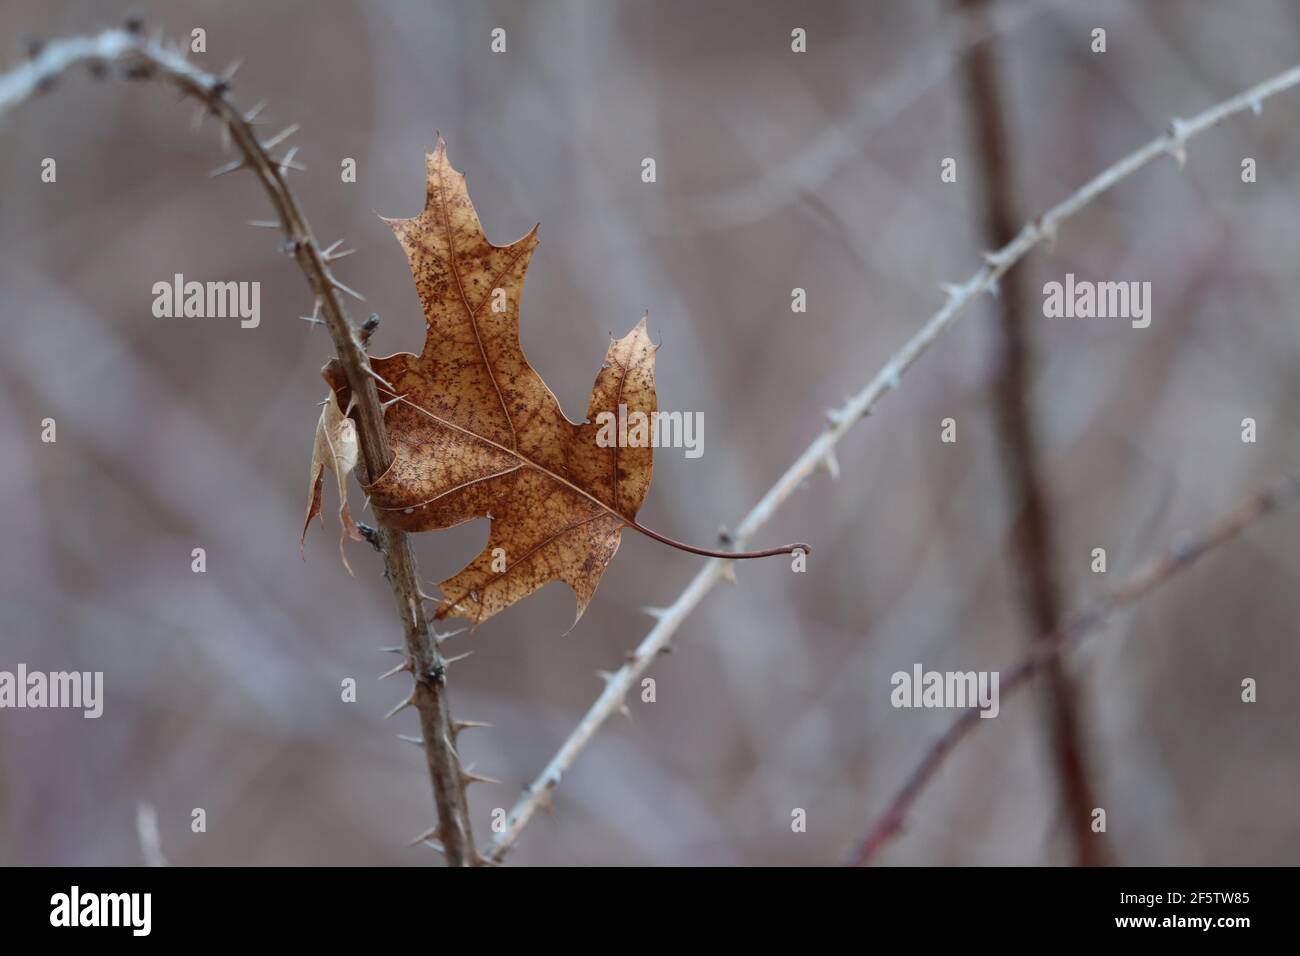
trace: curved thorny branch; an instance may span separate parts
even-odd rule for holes
[[[84,63],[98,76],[115,67],[126,79],[155,80],[175,88],[200,104],[201,115],[212,115],[241,157],[212,172],[215,176],[247,168],[259,179],[278,217],[275,221],[251,223],[281,231],[284,251],[294,257],[315,295],[315,317],[329,330],[354,398],[362,460],[369,476],[381,475],[392,459],[373,373],[365,348],[362,330],[356,329],[341,302],[340,291],[361,298],[334,276],[329,264],[346,253],[320,248],[284,177],[296,167],[293,147],[276,160],[272,153],[298,128],[294,125],[264,140],[256,133],[258,106],[246,112],[235,107],[229,96],[233,67],[219,77],[190,64],[182,47],[167,46],[160,35],[146,40],[136,19],[120,29],[32,45],[27,63],[0,77],[0,113],[34,95],[48,90],[69,70]],[[462,770],[454,742],[459,731],[474,724],[452,720],[446,686],[447,661],[440,653],[425,612],[412,549],[404,532],[380,529],[372,531],[371,540],[384,555],[385,571],[404,627],[404,662],[390,673],[409,672],[415,681],[411,693],[392,713],[413,705],[419,713],[422,735],[419,739],[425,752],[437,809],[438,825],[417,840],[442,849],[450,866],[476,865],[481,861],[474,847],[464,787],[479,777]]]
[[[1086,609],[1037,639],[1030,654],[1000,679],[1000,694],[1004,697],[1026,685],[1039,671],[1057,664],[1064,653],[1104,623],[1112,613],[1132,605],[1215,548],[1235,538],[1263,518],[1300,497],[1300,477],[1291,477],[1246,498],[1192,539],[1184,540],[1144,562],[1126,581]],[[964,710],[930,746],[865,838],[857,845],[850,862],[856,865],[868,865],[891,839],[902,831],[908,811],[954,747],[980,722],[981,710],[977,707]]]
[[[1186,120],[1172,119],[1168,131],[1098,174],[1069,196],[1026,225],[1004,247],[984,254],[985,264],[961,285],[945,286],[947,301],[899,348],[869,382],[838,409],[827,412],[827,426],[745,516],[731,540],[739,547],[763,526],[791,494],[820,467],[838,476],[835,448],[852,426],[867,416],[879,399],[898,386],[901,377],[959,315],[985,293],[995,291],[1001,276],[1039,244],[1053,241],[1060,226],[1105,192],[1154,161],[1169,155],[1182,168],[1189,139],[1246,110],[1258,113],[1266,99],[1300,84],[1299,64]],[[527,788],[509,813],[505,829],[496,838],[487,857],[496,862],[502,861],[539,808],[547,804],[560,779],[604,722],[615,713],[626,710],[626,696],[657,656],[666,652],[678,627],[720,580],[732,580],[732,563],[714,558],[705,564],[669,607],[648,609],[658,622],[614,673],[605,675],[605,688],[547,765]]]

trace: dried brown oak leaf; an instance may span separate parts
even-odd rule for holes
[[[553,580],[565,581],[575,592],[579,619],[619,545],[622,529],[633,521],[648,492],[652,470],[652,447],[600,447],[596,441],[600,411],[652,414],[657,408],[653,371],[657,347],[648,338],[644,317],[625,337],[611,343],[591,394],[585,424],[569,422],[552,392],[527,361],[519,341],[519,304],[529,260],[538,242],[536,229],[503,248],[489,243],[469,197],[463,175],[450,166],[442,138],[427,159],[427,198],[424,210],[415,218],[387,220],[406,252],[426,319],[427,337],[421,354],[400,353],[370,360],[386,403],[385,422],[394,455],[390,468],[365,488],[380,524],[410,532],[445,529],[479,517],[492,519],[487,546],[467,567],[441,583],[442,597],[434,616],[461,616],[478,625]],[[343,401],[348,401],[346,380],[336,361],[324,373]]]

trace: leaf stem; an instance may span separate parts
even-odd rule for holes
[[[626,520],[626,525],[654,540],[679,550],[701,556],[731,560],[754,559],[793,553],[799,551],[806,555],[811,553],[811,546],[805,543],[797,542],[770,549],[756,551],[730,552],[701,548],[675,540],[646,527],[633,520]]]
[[[385,392],[394,396],[393,400],[409,406],[440,425],[476,440],[518,460],[522,466],[534,469],[553,481],[564,486],[593,503],[628,526],[653,539],[676,549],[702,556],[732,560],[761,558],[801,551],[806,555],[811,553],[811,547],[805,543],[798,542],[767,550],[747,552],[726,552],[695,547],[660,534],[623,515],[610,505],[583,488],[553,471],[524,457],[517,449],[503,445],[435,414],[417,403],[396,394],[392,387],[384,385]],[[390,508],[386,509],[380,506],[379,510],[396,510]]]

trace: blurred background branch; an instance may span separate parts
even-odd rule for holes
[[[1060,618],[1058,567],[1050,492],[1040,474],[1039,447],[1032,404],[1036,365],[1028,321],[1023,268],[1008,269],[1001,278],[996,310],[1000,319],[999,365],[995,387],[997,424],[1002,453],[999,457],[1013,528],[1018,578],[1022,583],[1022,611],[1028,640],[1048,634]],[[986,229],[991,247],[998,248],[1014,239],[1021,216],[1017,210],[1014,156],[992,44],[973,47],[965,59],[965,76],[974,131],[983,169]],[[1060,794],[1064,803],[1066,827],[1074,843],[1074,858],[1079,865],[1097,865],[1106,861],[1100,838],[1090,830],[1091,814],[1095,805],[1075,691],[1058,660],[1048,662],[1046,713]],[[961,8],[978,16],[988,12],[985,0],[962,0]]]
[[[1186,538],[1140,565],[1124,583],[1090,607],[1037,638],[1025,660],[1005,672],[999,688],[1004,697],[1013,694],[1040,672],[1058,667],[1063,653],[1103,626],[1114,612],[1130,606],[1216,548],[1224,545],[1258,522],[1291,503],[1300,493],[1300,478],[1288,478],[1244,499],[1219,519],[1191,538]],[[870,864],[886,843],[902,831],[909,810],[951,751],[980,723],[981,708],[975,707],[964,710],[929,748],[856,851],[852,861],[856,865]],[[1089,860],[1087,853],[1080,853],[1080,862]]]

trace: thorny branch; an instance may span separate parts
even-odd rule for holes
[[[1125,582],[1083,611],[1035,641],[1030,654],[1012,670],[1003,673],[999,686],[1003,698],[1025,685],[1045,667],[1054,666],[1066,651],[1103,624],[1111,614],[1131,605],[1220,545],[1228,542],[1270,514],[1300,498],[1300,476],[1293,476],[1246,498],[1196,536],[1180,542],[1143,563]],[[885,845],[902,830],[908,811],[951,751],[981,721],[979,707],[964,710],[940,737],[934,741],[870,831],[856,849],[850,862],[857,865],[869,864]]]
[[[283,251],[293,255],[315,295],[315,314],[328,328],[353,395],[363,462],[368,476],[381,475],[392,458],[374,378],[363,340],[369,333],[355,328],[342,304],[340,291],[361,298],[333,275],[329,263],[347,253],[334,251],[338,243],[322,251],[285,180],[288,169],[296,168],[293,147],[277,160],[271,153],[297,129],[294,125],[262,141],[255,130],[258,106],[247,112],[237,109],[228,97],[234,67],[219,77],[188,63],[183,47],[171,48],[159,36],[143,38],[138,19],[131,19],[124,28],[84,37],[69,37],[29,47],[29,61],[0,77],[0,114],[35,94],[49,90],[65,72],[84,62],[98,76],[114,64],[126,79],[159,80],[199,102],[202,115],[214,117],[242,157],[212,172],[216,175],[250,169],[262,184],[279,218],[273,222],[257,223],[283,232]],[[372,530],[371,540],[383,553],[386,571],[404,628],[404,663],[389,673],[409,672],[415,681],[412,692],[392,713],[413,705],[419,713],[424,748],[437,808],[438,825],[418,839],[444,851],[449,866],[467,866],[482,862],[474,847],[464,787],[479,777],[462,770],[455,745],[457,732],[474,724],[452,720],[445,678],[447,661],[440,653],[426,616],[414,556],[406,534],[395,530]]]
[[[1035,640],[1049,633],[1061,616],[1055,536],[1046,481],[1042,471],[1032,406],[1033,343],[1028,326],[1023,282],[1025,266],[1006,272],[999,298],[1000,336],[999,372],[995,386],[996,416],[1002,453],[998,456],[1012,516],[1013,537],[1027,637]],[[984,164],[987,187],[984,193],[985,215],[990,242],[1000,245],[1013,238],[1017,224],[1013,157],[994,55],[988,44],[971,49],[964,68],[976,139]],[[1090,812],[1095,805],[1080,725],[1084,711],[1058,658],[1048,663],[1046,709],[1052,755],[1076,863],[1087,867],[1104,863],[1104,849],[1090,827]],[[978,19],[984,12],[985,0],[962,0],[962,7]]]
[[[1159,158],[1171,155],[1181,169],[1189,140],[1237,114],[1249,111],[1260,113],[1263,101],[1300,84],[1299,64],[1187,119],[1173,118],[1167,131],[1098,174],[1069,196],[1020,229],[1015,238],[996,251],[984,253],[985,264],[962,284],[945,287],[948,299],[888,361],[863,388],[838,409],[827,412],[828,425],[747,514],[732,537],[737,548],[761,528],[789,496],[820,467],[837,477],[836,446],[853,425],[869,414],[876,402],[898,385],[901,377],[956,318],[982,294],[994,290],[1004,273],[1040,243],[1053,241],[1061,225],[1108,190]],[[710,559],[669,607],[649,610],[658,622],[613,674],[605,675],[605,688],[543,770],[515,803],[487,855],[492,862],[502,861],[539,808],[547,804],[564,774],[600,727],[613,714],[626,710],[626,695],[659,654],[666,652],[678,627],[720,580],[733,578],[733,565],[724,559]]]

